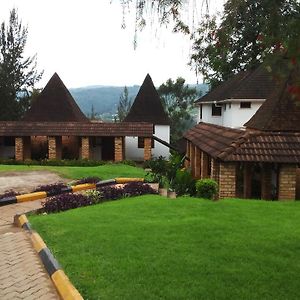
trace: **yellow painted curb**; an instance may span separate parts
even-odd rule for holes
[[[34,232],[31,235],[31,240],[35,249],[37,252],[38,254],[42,249],[47,248],[47,247],[43,240],[38,233]]]
[[[63,300],[83,300],[83,298],[78,291],[72,284],[69,280],[68,278],[62,270],[57,270],[51,277],[52,281],[53,279],[54,284]]]
[[[32,193],[26,194],[16,196],[17,201],[18,203],[21,202],[32,201],[40,199],[45,198],[47,197],[47,193],[45,192],[36,192]]]
[[[71,186],[73,192],[76,192],[89,189],[93,189],[96,188],[96,184],[86,183],[87,184],[82,184],[74,186]]]
[[[119,184],[123,184],[131,182],[144,182],[144,178],[115,178],[116,183]]]
[[[22,214],[22,215],[18,217],[18,223],[21,228],[26,222],[27,224],[28,220],[25,214]]]

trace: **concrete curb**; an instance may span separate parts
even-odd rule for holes
[[[65,193],[72,193],[85,190],[94,189],[98,187],[103,186],[115,184],[122,184],[132,182],[142,182],[145,180],[142,178],[114,178],[116,179],[112,179],[100,181],[95,184],[88,183],[84,184],[81,184],[64,188],[61,191],[54,193],[44,191],[40,192],[36,192],[20,195],[0,199],[0,207],[3,206],[16,203],[31,201],[42,199],[53,196]]]
[[[38,254],[46,270],[59,294],[62,300],[83,300],[83,298],[79,292],[70,281],[53,255],[39,234],[31,229],[31,226],[25,214],[20,215],[15,215],[14,221],[17,226],[21,227],[29,232],[31,241],[34,248]]]

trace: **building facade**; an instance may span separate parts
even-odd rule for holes
[[[187,144],[186,156],[190,159],[186,167],[190,167],[195,178],[213,178],[219,183],[219,198],[250,198],[272,200],[291,200],[300,199],[300,104],[300,99],[290,93],[290,87],[298,83],[300,76],[299,70],[293,70],[278,83],[274,83],[272,89],[266,99],[253,116],[244,124],[243,129],[233,128],[223,126],[210,122],[201,122],[184,134]],[[206,98],[210,97],[209,93]]]

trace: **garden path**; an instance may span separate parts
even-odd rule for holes
[[[0,207],[0,300],[28,299],[33,300],[38,299],[49,300],[60,299],[49,277],[31,243],[28,233],[21,229],[14,226],[13,221],[15,215],[27,212],[41,207],[41,200],[15,204]]]
[[[6,192],[4,191],[13,190],[20,193],[26,193],[30,192],[40,185],[52,184],[56,182],[67,182],[68,180],[60,177],[58,174],[51,172],[42,170],[44,171],[33,171],[11,172],[0,172],[0,194]]]

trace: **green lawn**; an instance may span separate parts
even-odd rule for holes
[[[154,195],[121,200],[50,215],[31,216],[30,221],[42,236],[61,264],[72,281],[86,299],[250,299],[300,299],[299,279],[300,275],[300,202],[291,203],[242,200],[225,200],[217,202],[192,198],[180,198],[173,200]]]
[[[46,170],[55,172],[59,174],[63,177],[71,179],[76,179],[84,177],[97,176],[103,179],[109,179],[117,177],[144,177],[145,171],[141,168],[134,167],[122,164],[107,164],[103,165],[94,167],[80,167],[58,166],[38,166],[16,165],[0,165],[0,172],[29,171]]]

